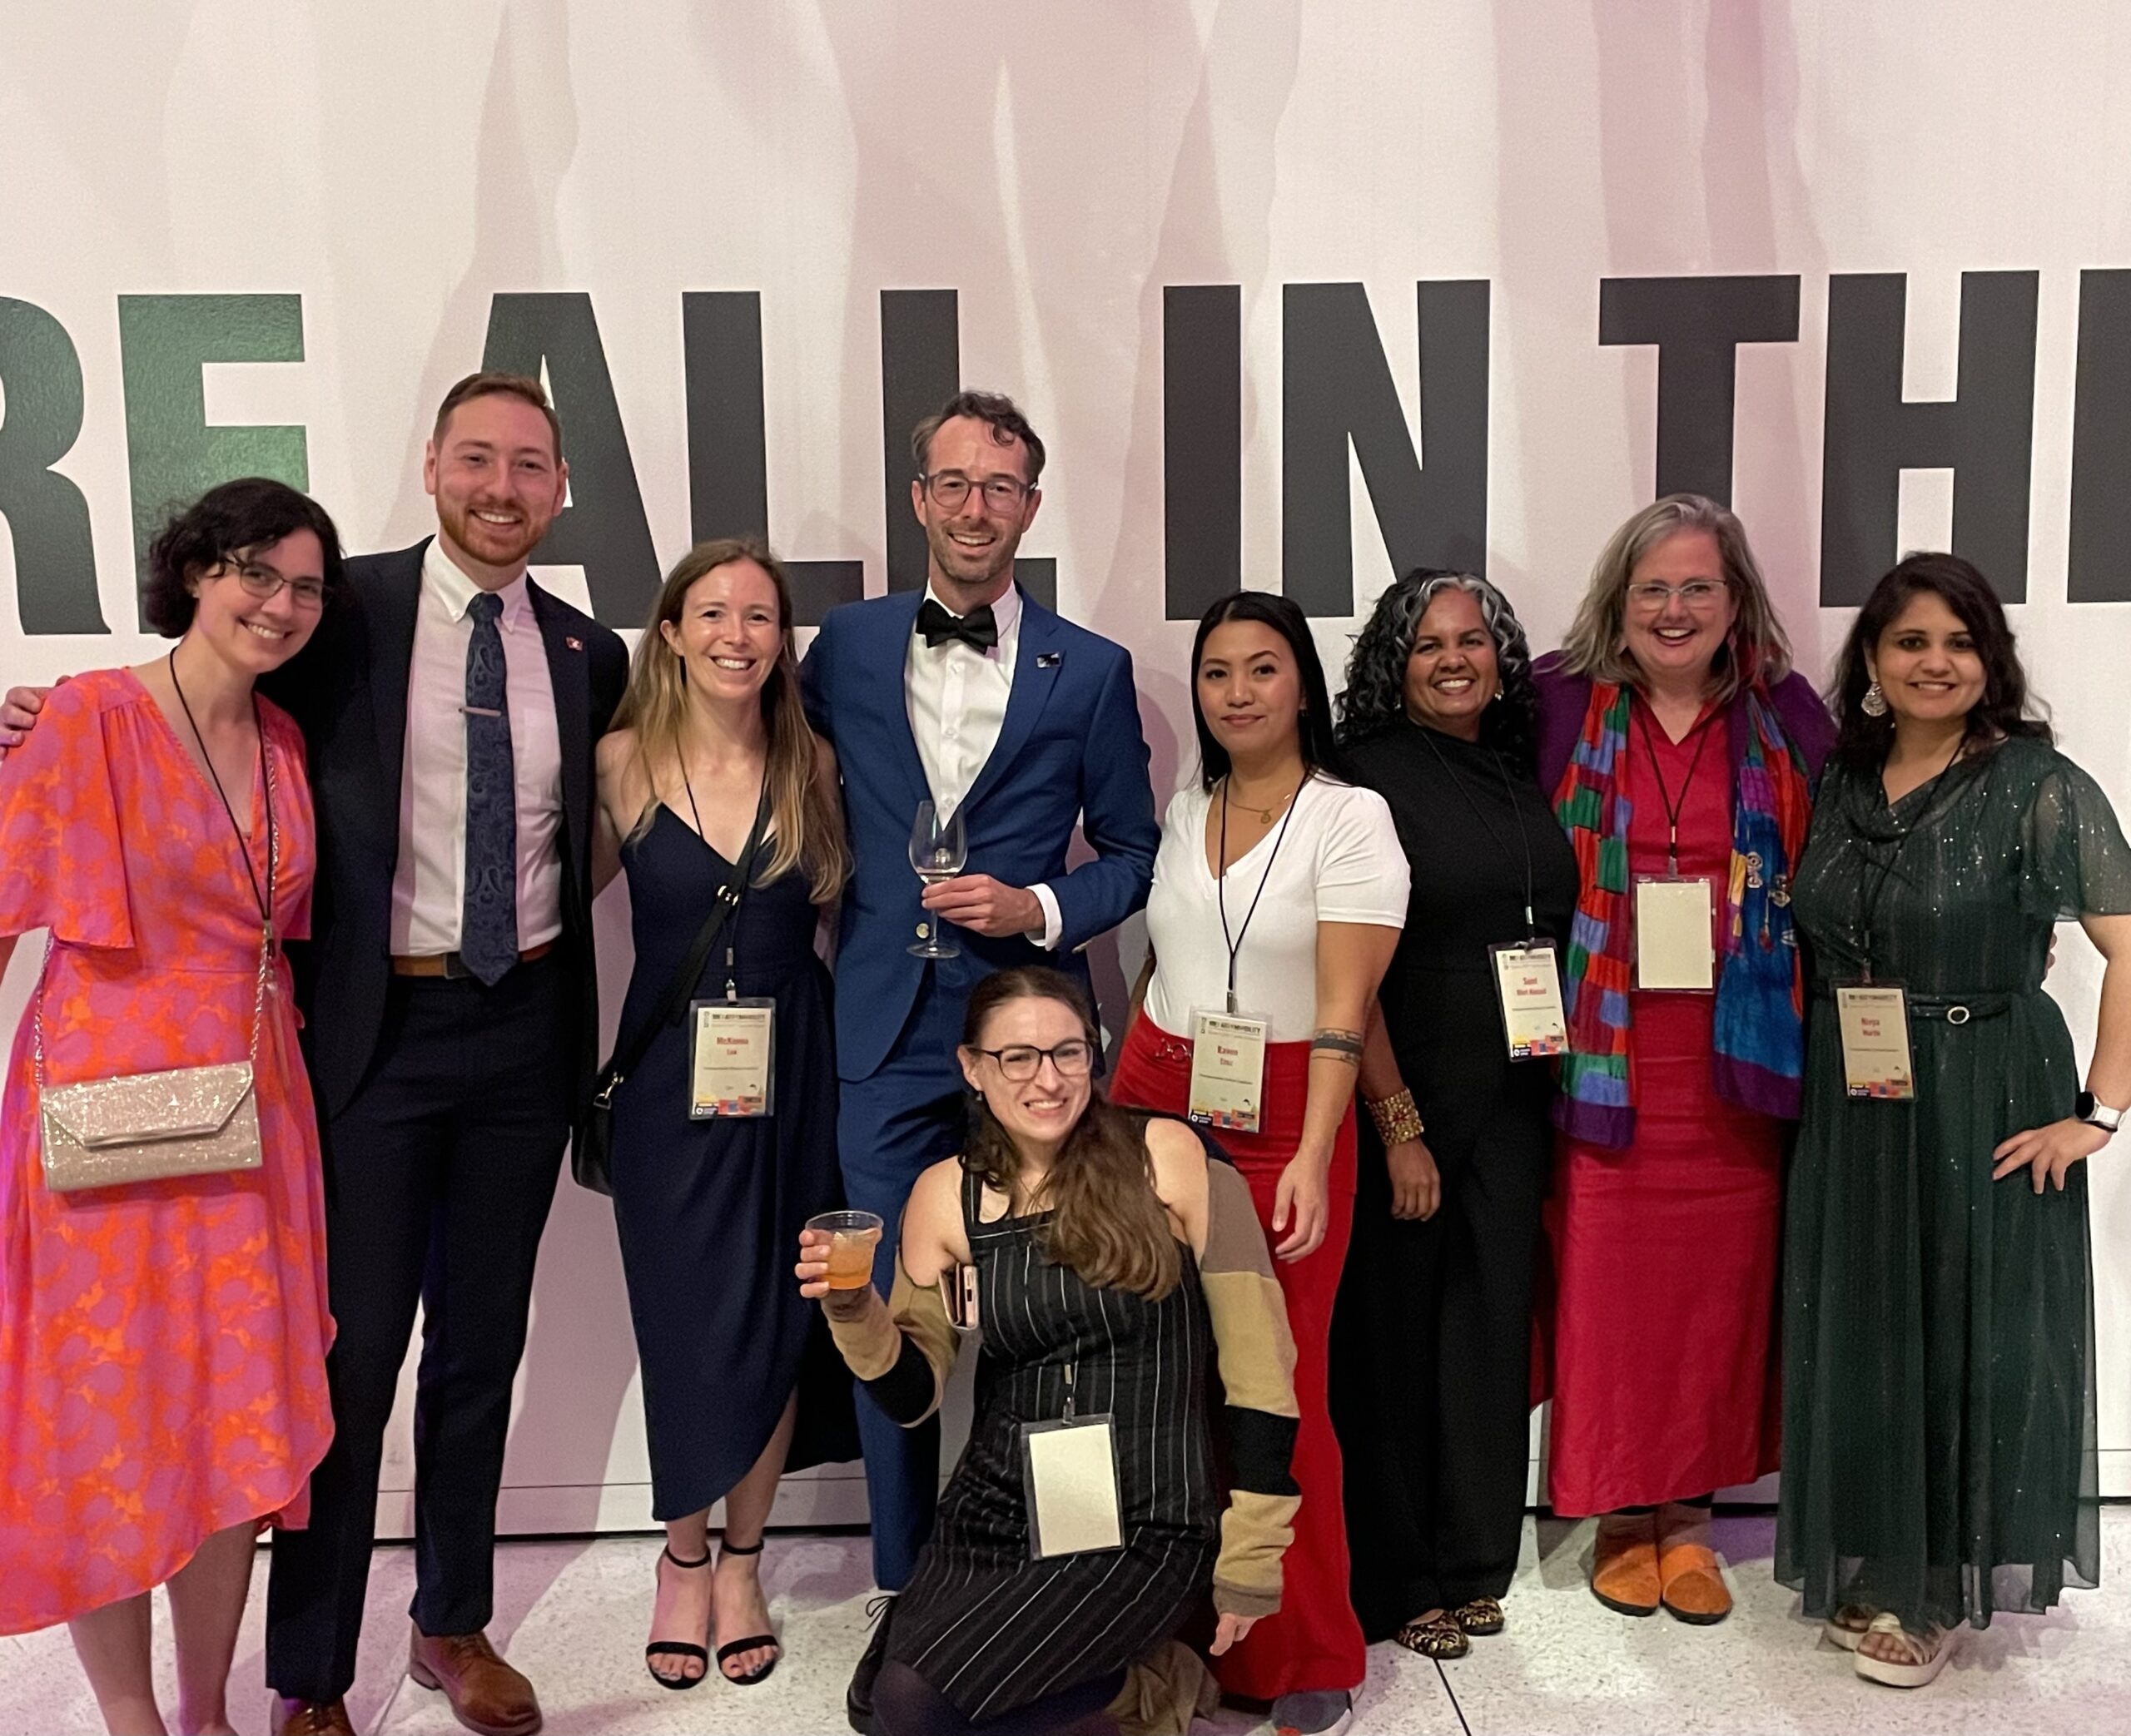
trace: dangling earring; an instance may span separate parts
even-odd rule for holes
[[[1860,709],[1866,716],[1877,719],[1886,715],[1889,707],[1882,688],[1875,679],[1869,685],[1860,702]]]

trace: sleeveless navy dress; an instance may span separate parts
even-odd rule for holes
[[[802,1297],[792,1274],[800,1231],[809,1217],[842,1204],[836,1138],[837,1099],[828,971],[812,950],[817,916],[802,872],[748,889],[699,979],[698,998],[723,995],[727,940],[733,941],[738,993],[776,1000],[774,1114],[767,1118],[688,1118],[688,1024],[663,1028],[613,1099],[613,1198],[640,1361],[656,1519],[679,1518],[719,1500],[758,1460],[796,1386],[801,1404],[787,1470],[858,1457],[850,1384],[817,1305]],[[648,831],[622,849],[631,895],[635,960],[619,1029],[633,1034],[651,1017],[734,866],[662,804]]]

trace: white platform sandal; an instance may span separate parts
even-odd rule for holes
[[[1887,1611],[1875,1614],[1866,1630],[1867,1634],[1900,1635],[1915,1661],[1897,1662],[1875,1658],[1860,1649],[1854,1654],[1854,1668],[1860,1677],[1893,1687],[1905,1689],[1924,1688],[1936,1679],[1955,1648],[1959,1630],[1940,1629],[1935,1624],[1920,1635],[1905,1631],[1898,1617]]]
[[[1844,1605],[1837,1607],[1824,1623],[1823,1634],[1830,1644],[1847,1652],[1855,1653],[1875,1614],[1865,1605]]]

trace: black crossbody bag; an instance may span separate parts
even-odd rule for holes
[[[767,778],[754,822],[738,866],[718,892],[714,910],[706,920],[650,1019],[628,1040],[618,1040],[614,1054],[602,1070],[573,1135],[572,1168],[574,1180],[589,1190],[612,1195],[613,1094],[643,1059],[662,1026],[678,1025],[713,949],[736,911],[753,875],[771,807]]]

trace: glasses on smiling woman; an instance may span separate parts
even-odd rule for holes
[[[923,475],[918,479],[931,501],[943,510],[951,513],[961,509],[976,484],[959,472],[951,471]],[[980,491],[986,509],[1005,514],[1017,510],[1032,491],[1032,486],[1011,476],[994,475],[983,480]]]
[[[1642,613],[1661,613],[1674,597],[1692,612],[1714,608],[1727,592],[1728,581],[1720,579],[1693,579],[1676,586],[1653,580],[1629,584],[1626,593],[1629,603]]]
[[[288,578],[272,568],[256,562],[226,558],[221,563],[223,572],[236,578],[246,593],[261,602],[270,600],[285,587],[289,590],[293,603],[301,609],[322,609],[325,594],[323,583],[311,578]]]
[[[973,1052],[994,1059],[1007,1082],[1020,1084],[1034,1079],[1046,1058],[1062,1078],[1075,1079],[1088,1076],[1091,1069],[1094,1052],[1091,1044],[1083,1039],[1071,1039],[1046,1049],[1028,1045],[1013,1045],[998,1050],[977,1049]]]

